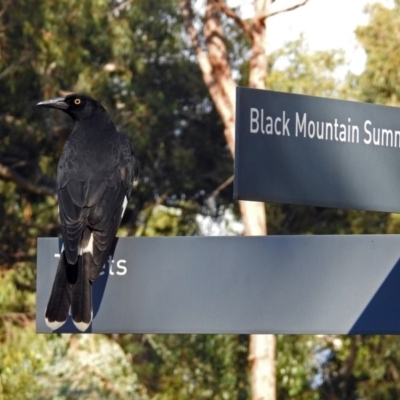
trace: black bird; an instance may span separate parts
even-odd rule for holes
[[[90,326],[93,317],[92,304],[92,283],[99,275],[107,259],[132,190],[132,185],[138,174],[138,170],[131,144],[125,135],[118,131],[104,107],[94,99],[86,95],[72,94],[65,97],[60,97],[40,102],[37,106],[54,108],[65,112],[74,120],[74,127],[65,145],[58,165],[57,180],[57,191],[64,246],[61,254],[55,279],[45,315],[46,323],[53,331],[64,325],[70,313],[75,326],[83,332]]]

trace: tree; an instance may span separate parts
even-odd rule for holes
[[[268,88],[271,90],[315,96],[337,98],[349,98],[349,93],[348,84],[336,77],[338,68],[342,67],[345,62],[344,51],[334,49],[325,51],[311,51],[304,39],[303,34],[299,38],[293,41],[284,43],[283,47],[272,53],[269,57]]]
[[[367,56],[366,67],[362,74],[353,82],[360,90],[360,100],[368,102],[391,105],[400,105],[400,92],[399,67],[400,63],[398,38],[400,34],[400,2],[396,0],[394,3],[394,8],[387,8],[380,4],[373,4],[368,6],[366,10],[370,16],[370,20],[367,25],[358,27],[356,31],[356,36],[363,46]]]

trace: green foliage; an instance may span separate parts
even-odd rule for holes
[[[34,294],[30,283],[35,280],[34,270],[28,265],[24,264],[20,264],[11,270],[0,270],[0,285],[1,289],[0,294],[0,314],[12,312],[23,312],[30,313],[34,312],[35,302],[35,294]]]
[[[292,42],[286,43],[284,47],[274,52],[269,58],[269,70],[267,85],[269,89],[286,92],[326,97],[340,97],[340,80],[334,76],[338,68],[343,66],[344,62],[344,52],[339,50],[319,51],[311,52],[304,40],[303,35],[300,38]]]
[[[400,397],[400,361],[399,346],[400,342],[398,336],[366,336],[361,339],[361,345],[359,350],[355,368],[355,377],[359,383],[357,392],[360,397],[367,397],[372,400],[393,400]]]
[[[316,338],[311,336],[286,335],[279,335],[277,338],[277,366],[278,396],[279,399],[290,399],[290,398],[311,400],[318,399],[318,393],[311,393],[310,383],[314,380],[317,373],[317,362],[315,358]]]
[[[42,390],[42,385],[37,383],[37,372],[46,367],[46,365],[50,360],[47,350],[48,348],[47,341],[44,336],[37,336],[33,328],[24,326],[24,330],[1,318],[0,324],[0,398],[7,400],[10,399],[22,399],[37,398]],[[27,389],[29,387],[29,394]]]
[[[128,357],[118,344],[103,335],[54,335],[47,337],[43,335],[37,335],[33,326],[29,323],[22,329],[9,322],[0,321],[0,399],[30,399],[34,398],[66,400],[79,399],[127,399],[144,400],[148,398],[144,387],[139,384]]]
[[[182,204],[178,207],[171,207],[159,206],[143,211],[143,213],[139,215],[139,225],[135,236],[191,236],[199,233],[199,231],[195,218],[196,207],[191,209],[190,210],[190,202],[188,205],[189,210],[185,212],[182,212]]]
[[[196,399],[235,399],[242,400],[249,399],[249,392],[247,370],[248,336],[244,335],[145,335],[141,336],[127,335],[121,335],[118,340],[121,345],[131,352],[135,369],[141,382],[144,382],[152,398],[158,400],[195,398]]]
[[[399,74],[400,56],[400,47],[399,43],[400,29],[400,5],[398,0],[393,8],[387,8],[380,4],[373,4],[368,7],[367,11],[370,16],[370,20],[368,24],[357,28],[356,33],[357,37],[363,46],[367,56],[367,61],[365,70],[356,82],[359,86],[360,92],[360,97],[363,101],[382,104],[393,105],[400,105],[400,78]]]

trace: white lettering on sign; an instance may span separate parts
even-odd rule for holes
[[[116,264],[116,268],[114,267],[113,269],[113,265],[115,261],[115,260],[112,259],[112,256],[109,256],[108,260],[109,272],[110,275],[124,275],[127,273],[127,269],[125,265],[127,261],[122,259],[123,260],[118,260]],[[99,274],[101,275],[105,273],[105,271],[103,271]],[[106,267],[106,263],[103,267],[104,270]]]
[[[282,113],[282,117],[271,118],[273,117],[264,114],[264,109],[250,108],[250,133],[259,133],[271,135],[276,134],[274,135],[290,136],[289,128],[288,127],[291,118],[286,118],[286,113],[283,109]]]
[[[104,275],[105,273],[106,266],[108,266],[109,270],[109,274],[113,276],[114,275],[126,275],[127,271],[127,269],[126,265],[127,261],[123,259],[117,260],[116,265],[112,265],[116,262],[112,258],[110,255],[107,261],[102,268],[102,270],[99,275]],[[55,258],[60,258],[60,253],[53,254]]]
[[[400,147],[400,130],[396,130],[380,128],[376,128],[372,126],[372,122],[370,120],[366,120],[364,124],[364,130],[365,134],[364,143],[367,144],[372,144],[377,146],[396,147]]]
[[[268,136],[272,135],[280,137],[290,137],[315,140],[328,141],[332,141],[340,143],[361,144],[388,147],[400,148],[400,129],[392,129],[385,127],[375,127],[371,120],[364,121],[362,125],[354,124],[350,116],[344,119],[336,118],[328,121],[312,119],[307,112],[295,112],[294,115],[288,115],[287,110],[281,110],[272,116],[265,110],[261,108],[250,107],[250,133]],[[289,124],[292,119],[293,123]]]
[[[295,137],[301,136],[304,138],[309,138],[311,139],[316,138],[322,140],[338,141],[342,142],[359,143],[359,130],[358,126],[351,123],[351,118],[348,118],[347,125],[342,123],[339,124],[337,119],[335,118],[334,122],[319,121],[307,120],[307,113],[303,113],[301,117],[296,111]]]

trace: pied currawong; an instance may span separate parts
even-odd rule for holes
[[[64,247],[61,253],[57,271],[50,297],[47,306],[45,316],[46,323],[53,331],[64,325],[70,313],[73,322],[80,331],[86,331],[93,319],[92,294],[92,283],[99,275],[108,257],[128,201],[131,195],[133,181],[138,177],[138,170],[132,147],[127,137],[118,131],[104,107],[93,98],[80,94],[73,94],[66,96],[39,102],[37,106],[59,109],[68,114],[74,120],[74,127],[65,145],[58,165],[57,176],[57,192]]]

